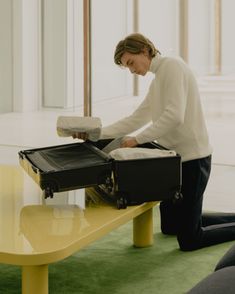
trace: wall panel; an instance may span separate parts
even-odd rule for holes
[[[188,62],[191,67],[197,74],[202,75],[208,74],[210,71],[211,66],[212,68],[211,62],[213,62],[213,58],[211,61],[211,57],[213,54],[213,44],[214,46],[213,39],[214,30],[213,21],[213,11],[210,10],[214,8],[213,7],[210,1],[200,0],[194,1],[195,0],[190,0],[188,5],[189,9],[188,16],[189,20],[188,21],[189,26],[188,30],[189,34],[188,39],[188,53],[189,57]]]
[[[222,73],[225,74],[230,74],[234,75],[235,73],[235,40],[234,35],[235,19],[234,15],[235,7],[235,1],[233,0],[225,0],[227,1],[222,1],[222,13],[221,17],[222,21]]]
[[[13,82],[13,77],[12,66],[13,68],[12,52],[13,48],[12,47],[12,0],[0,0],[0,113],[11,112],[13,108],[13,91],[12,89],[13,85],[12,80]]]
[[[67,59],[67,53],[66,49],[67,41],[67,0],[44,0],[43,3],[43,107],[65,107],[67,102],[67,88],[66,81]]]
[[[178,5],[178,0],[139,0],[139,23],[139,31],[151,40],[160,51],[164,55],[178,55],[178,25],[177,21]],[[149,72],[148,77],[144,78],[140,77],[140,92],[146,92],[149,84],[153,77],[154,76]]]
[[[128,32],[128,23],[127,16],[128,18],[127,1],[125,0],[101,0],[97,1],[92,1],[92,18],[91,31],[92,37],[91,41],[92,45],[92,98],[94,103],[101,100],[128,95],[131,95],[132,91],[127,75],[127,71],[121,70],[118,66],[114,64],[113,57],[115,48],[118,41],[124,38]]]

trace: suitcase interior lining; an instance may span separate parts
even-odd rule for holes
[[[84,144],[73,144],[70,146],[59,146],[56,148],[50,149],[52,148],[38,150],[28,153],[27,156],[32,163],[43,172],[53,172],[57,171],[75,169],[93,166],[106,163],[107,159],[102,155],[104,154],[99,154],[97,150],[93,150],[89,145],[89,147]]]

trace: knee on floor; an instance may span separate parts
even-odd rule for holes
[[[196,250],[201,248],[201,242],[195,236],[191,236],[187,235],[188,236],[182,236],[178,235],[177,238],[179,246],[181,251],[191,251]]]

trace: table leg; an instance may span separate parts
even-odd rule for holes
[[[135,247],[144,247],[151,246],[153,243],[153,210],[151,207],[150,209],[141,214],[133,219],[133,242]]]
[[[40,265],[38,266],[22,266],[22,294],[48,294],[48,265]]]

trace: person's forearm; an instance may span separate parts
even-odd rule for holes
[[[161,137],[172,131],[182,124],[184,120],[184,116],[179,114],[179,112],[175,112],[174,109],[166,109],[159,119],[148,127],[138,134],[136,135],[136,139],[139,144],[141,144],[152,141],[156,140]]]
[[[103,139],[108,138],[120,137],[131,133],[139,129],[148,123],[151,119],[151,113],[149,107],[148,101],[146,98],[141,104],[133,113],[133,114],[114,123],[106,127],[102,128],[101,134],[101,138]]]
[[[131,133],[143,126],[143,123],[134,119],[131,119],[131,117],[127,117],[112,124],[106,127],[102,128],[101,133],[101,139],[118,137],[122,137],[123,136]]]

